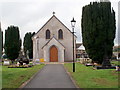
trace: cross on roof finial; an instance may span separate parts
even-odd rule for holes
[[[53,12],[53,16],[55,13],[56,12]]]

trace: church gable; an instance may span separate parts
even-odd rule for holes
[[[33,37],[37,35],[38,37],[42,31],[42,33],[45,33],[46,30],[50,30],[50,32],[53,32],[57,30],[63,29],[64,31],[63,32],[69,32],[67,33],[72,34],[72,32],[60,21],[54,14],[43,26]],[[57,34],[56,32],[55,34]],[[66,30],[67,31],[65,31],[65,30]],[[45,37],[45,36],[44,35],[44,37]],[[58,37],[58,36],[57,35],[57,37]]]

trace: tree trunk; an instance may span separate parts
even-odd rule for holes
[[[108,53],[107,48],[108,50],[107,45],[107,44],[108,43],[104,42],[104,49],[105,47],[104,52],[105,52],[104,57],[102,64],[102,67],[110,67],[111,65],[110,61],[108,57]],[[107,34],[108,32],[106,29],[106,31]],[[106,33],[106,35],[107,38],[108,36]],[[107,39],[106,37],[106,41],[107,41]]]
[[[105,57],[102,63],[102,67],[111,67],[110,59],[107,57]]]

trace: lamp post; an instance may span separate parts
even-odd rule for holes
[[[76,22],[74,19],[74,17],[72,21],[71,19],[71,24],[73,32],[72,31],[73,35],[73,72],[75,72],[75,66],[74,53],[74,32],[75,34],[74,30]]]

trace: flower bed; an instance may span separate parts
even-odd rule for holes
[[[11,65],[7,67],[10,68],[28,68],[34,66],[32,65],[19,65],[21,66],[15,65]]]

